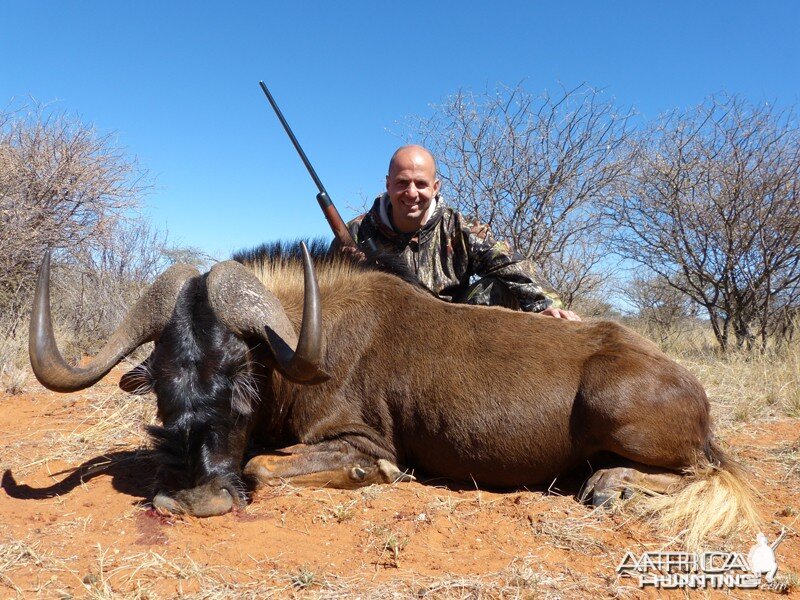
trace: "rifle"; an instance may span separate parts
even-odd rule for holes
[[[260,81],[260,85],[263,91],[298,153],[305,166],[315,183],[319,191],[316,198],[335,237],[342,246],[358,247],[351,234],[316,173],[267,87],[264,82]]]

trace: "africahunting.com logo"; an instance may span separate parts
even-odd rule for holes
[[[632,551],[626,553],[616,570],[619,575],[638,578],[639,588],[652,587],[660,589],[718,589],[723,588],[754,589],[762,586],[773,587],[781,585],[775,579],[778,567],[775,551],[785,536],[785,530],[772,544],[768,544],[767,538],[762,532],[757,535],[756,542],[745,557],[744,553],[716,551],[698,552],[673,552],[667,551],[645,552],[637,557]]]

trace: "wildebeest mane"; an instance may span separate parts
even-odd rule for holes
[[[364,261],[359,261],[347,254],[331,250],[329,241],[321,238],[315,238],[310,240],[277,241],[265,243],[253,248],[238,250],[233,254],[232,259],[243,264],[257,273],[271,272],[278,273],[288,270],[295,271],[302,268],[302,254],[300,244],[304,241],[317,271],[321,278],[346,276],[361,272],[378,271],[396,276],[420,289],[427,291],[419,282],[415,274],[397,254],[381,253],[371,255]]]
[[[252,268],[268,264],[298,263],[303,259],[300,247],[301,240],[305,242],[310,255],[315,265],[326,264],[332,262],[332,256],[329,252],[329,245],[323,238],[315,238],[310,240],[303,240],[297,239],[288,241],[282,240],[264,243],[253,248],[237,250],[233,255],[232,259]]]

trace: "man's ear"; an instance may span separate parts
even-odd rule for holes
[[[438,194],[441,186],[441,182],[440,179],[436,179],[434,183],[434,197]]]
[[[126,373],[120,378],[119,387],[125,392],[136,395],[144,395],[153,390],[154,382],[150,368],[151,354],[141,363]]]
[[[388,193],[389,189],[390,182],[389,178],[389,175],[386,175],[385,178],[385,184],[386,190]]]

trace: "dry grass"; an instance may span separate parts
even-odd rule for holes
[[[38,567],[42,566],[43,562],[36,549],[37,544],[30,545],[18,540],[0,544],[0,581],[19,592],[20,591],[7,576],[7,572],[14,568],[19,568],[25,565],[34,565]]]
[[[17,395],[23,393],[27,380],[27,375],[25,371],[16,367],[11,364],[6,364],[0,367],[0,390],[9,395]]]
[[[532,555],[525,555],[511,560],[506,568],[501,571],[479,575],[466,576],[446,575],[428,578],[415,578],[411,580],[394,582],[377,587],[362,597],[367,598],[404,598],[411,597],[450,600],[467,600],[497,598],[528,598],[559,599],[582,598],[615,595],[616,588],[610,583],[601,583],[572,577],[570,573],[557,573]]]
[[[0,590],[4,587],[13,590],[18,597],[28,597],[30,591],[38,595],[46,588],[53,586],[57,579],[53,573],[69,571],[66,562],[54,556],[51,552],[39,549],[41,545],[38,541],[28,542],[21,540],[11,540],[0,545]],[[15,571],[35,569],[41,576],[37,578],[40,582],[35,589],[22,589],[14,582],[13,575]]]
[[[12,336],[0,337],[0,391],[9,395],[16,395],[22,393],[28,376],[27,361],[27,356],[24,352],[28,340],[18,331]],[[0,332],[8,324],[0,323]]]
[[[766,352],[739,350],[733,350],[721,355],[709,327],[698,325],[692,329],[684,331],[662,347],[665,352],[692,371],[704,385],[712,407],[712,415],[718,427],[736,429],[755,422],[787,417],[800,418],[800,338],[790,344],[777,347],[770,346]]]
[[[787,417],[800,417],[800,348],[792,347],[775,354],[745,353],[734,353],[724,356],[702,356],[688,360],[684,359],[680,361],[696,375],[705,386],[712,408],[712,415],[719,426],[735,428],[742,425],[768,419]]]
[[[178,596],[182,598],[208,598],[259,597],[259,593],[268,592],[271,588],[263,585],[255,586],[255,572],[249,573],[228,565],[213,565],[201,564],[187,554],[173,555],[167,552],[148,551],[139,553],[126,554],[117,549],[103,548],[98,545],[96,562],[85,575],[75,574],[90,599],[109,600],[119,598],[131,598],[152,599]],[[258,571],[262,577],[271,573]],[[261,597],[269,597],[275,594],[267,594]]]
[[[83,458],[96,453],[98,448],[104,448],[107,452],[114,449],[145,445],[149,442],[144,426],[156,423],[155,412],[156,408],[154,396],[131,396],[120,390],[111,388],[98,393],[86,393],[90,399],[89,410],[70,432],[61,435],[57,441],[63,455],[58,457],[64,460]]]
[[[598,511],[594,511],[583,517],[566,517],[538,520],[529,517],[531,527],[535,535],[545,538],[548,544],[554,547],[586,555],[593,555],[604,554],[608,552],[608,548],[598,540],[603,538],[603,532],[608,533],[608,523],[604,521],[604,515]]]
[[[368,535],[367,547],[375,548],[377,555],[376,564],[384,567],[397,568],[400,564],[400,556],[411,538],[411,534],[406,532],[402,526],[370,523],[365,530]]]
[[[84,577],[82,582],[90,598],[101,600],[121,598],[154,598],[169,597],[171,588],[179,598],[202,600],[274,598],[298,597],[312,599],[389,598],[472,599],[495,598],[583,598],[599,594],[607,595],[614,589],[611,584],[575,580],[563,574],[553,574],[535,558],[529,555],[511,560],[506,568],[498,572],[468,576],[445,574],[439,577],[422,577],[413,575],[382,583],[373,582],[370,577],[358,576],[349,577],[318,571],[306,564],[290,572],[256,566],[246,569],[233,569],[227,565],[211,565],[199,568],[189,557],[170,557],[154,552],[113,558],[104,550],[98,559],[97,573]]]
[[[504,570],[478,575],[455,575],[446,573],[435,577],[425,577],[409,573],[387,582],[374,582],[371,576],[357,575],[349,577],[323,572],[306,565],[291,571],[283,571],[255,561],[247,566],[224,564],[200,564],[188,554],[150,551],[133,553],[97,546],[94,564],[85,573],[70,569],[68,561],[58,561],[40,554],[35,546],[17,541],[0,545],[0,581],[20,597],[26,597],[30,594],[67,598],[75,596],[101,600],[128,598],[147,600],[176,597],[197,600],[247,599],[299,597],[312,599],[379,598],[479,599],[486,598],[582,598],[613,593],[613,582],[582,580],[554,572],[531,555],[511,559]],[[67,580],[51,578],[43,587],[22,589],[16,586],[6,573],[32,566],[41,569],[47,574],[60,571]]]
[[[476,513],[473,500],[465,498],[458,498],[451,495],[451,494],[436,496],[428,505],[429,512],[433,514],[442,513],[448,516],[469,516]]]
[[[334,507],[329,507],[325,513],[320,517],[323,522],[327,522],[328,519],[331,519],[337,523],[341,523],[353,519],[355,515],[355,511],[358,501],[353,499],[352,501],[344,503],[337,503]]]
[[[793,441],[783,443],[779,447],[769,451],[767,460],[777,463],[783,472],[783,477],[779,483],[787,483],[800,480],[800,438]]]

